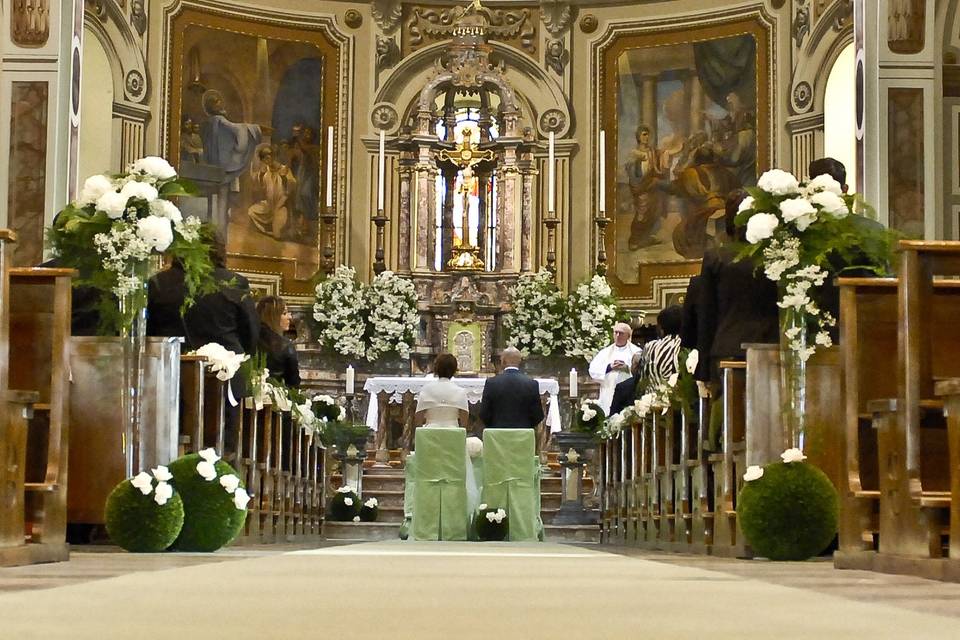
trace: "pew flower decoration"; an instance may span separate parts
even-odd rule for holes
[[[604,277],[595,274],[589,281],[580,284],[572,291],[567,300],[567,327],[565,343],[565,355],[569,357],[591,359],[599,351],[609,344],[611,334],[615,323],[623,314],[612,292],[610,285]]]
[[[366,354],[365,334],[366,318],[364,314],[364,297],[362,288],[356,279],[356,274],[353,268],[341,265],[335,271],[333,275],[316,286],[315,293],[315,303],[313,307],[313,318],[317,322],[318,340],[321,346],[334,353],[347,357],[364,358]]]
[[[48,234],[48,241],[61,266],[75,268],[79,273],[73,285],[93,287],[101,294],[98,309],[102,318],[101,331],[110,334],[121,328],[129,328],[146,304],[146,281],[150,274],[154,257],[165,254],[179,261],[184,268],[186,291],[185,307],[201,295],[215,291],[217,287],[212,277],[213,267],[209,257],[210,233],[201,233],[202,224],[196,216],[185,217],[170,198],[197,195],[196,187],[179,177],[167,161],[158,157],[145,157],[131,164],[126,172],[115,175],[97,175],[87,178],[76,201],[70,204],[57,215]]]
[[[697,349],[691,349],[688,353],[685,360],[685,368],[688,374],[693,375],[696,371],[696,369],[699,363],[699,353]]]
[[[218,343],[211,342],[187,354],[201,356],[207,359],[211,371],[215,372],[218,379],[222,381],[226,381],[232,379],[245,361],[249,360],[249,355],[245,354],[239,354],[227,349]]]
[[[520,275],[515,286],[508,290],[512,311],[505,316],[504,323],[508,346],[516,347],[524,356],[535,355],[541,356],[560,355],[564,353],[564,339],[567,332],[566,324],[568,312],[566,300],[555,284],[553,274],[545,268],[537,272]]]
[[[470,458],[477,458],[481,456],[483,451],[483,443],[481,439],[475,436],[471,436],[466,438],[466,451]]]
[[[603,409],[597,402],[590,400],[586,400],[579,405],[574,417],[574,423],[572,427],[572,431],[591,434],[597,434],[604,424],[606,420],[606,415]]]
[[[346,411],[345,407],[339,406],[334,398],[328,395],[318,395],[313,397],[313,412],[319,422],[323,423],[346,420]]]
[[[404,359],[408,358],[415,339],[415,331],[419,320],[416,289],[411,280],[389,271],[384,271],[376,276],[364,292],[365,306],[368,312],[366,359],[372,362],[388,354],[395,354]]]
[[[760,479],[764,475],[764,471],[763,467],[756,465],[750,465],[747,469],[743,476],[744,482],[751,482]]]
[[[799,448],[791,448],[784,451],[781,455],[782,462],[786,464],[805,461],[806,457]]]

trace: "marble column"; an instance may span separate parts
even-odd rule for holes
[[[399,203],[398,226],[398,272],[409,272],[411,268],[411,239],[410,235],[412,215],[411,206],[411,184],[414,172],[413,161],[404,157],[399,163]]]
[[[521,222],[520,272],[530,272],[533,268],[532,259],[533,227],[532,223],[533,213],[533,180],[535,171],[531,168],[527,168],[522,171]]]
[[[457,170],[447,167],[442,170],[445,188],[442,208],[441,225],[441,270],[445,269],[447,262],[451,259],[454,240],[455,223],[454,218],[454,200],[456,196],[456,184]]]

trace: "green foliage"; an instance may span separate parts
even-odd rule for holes
[[[478,510],[475,520],[475,529],[479,540],[486,541],[502,541],[507,539],[509,535],[509,517],[503,517],[500,523],[495,520],[491,521],[487,516],[488,513],[496,513],[499,508],[483,508]]]
[[[328,508],[328,516],[333,521],[351,521],[356,517],[361,515],[361,504],[360,499],[354,491],[345,491],[337,490],[331,499]]]
[[[341,452],[346,450],[350,443],[354,443],[365,442],[370,433],[370,429],[364,424],[354,424],[337,421],[329,421],[325,423],[321,423],[318,434],[322,443],[327,447],[336,446]]]
[[[185,516],[181,532],[173,547],[181,551],[193,551],[212,552],[230,543],[240,534],[246,519],[247,509],[236,509],[232,493],[227,492],[219,481],[220,477],[231,474],[237,475],[236,471],[226,462],[219,460],[214,464],[218,477],[208,482],[197,471],[196,466],[204,460],[196,453],[185,455],[169,465],[174,484],[182,497]]]
[[[830,480],[819,468],[805,462],[781,463],[766,464],[762,478],[745,483],[739,494],[737,509],[738,521],[746,538],[757,554],[775,560],[803,560],[822,552],[832,540],[837,531],[839,514],[838,495]]]
[[[184,522],[184,504],[177,492],[162,506],[157,504],[154,499],[154,494],[144,495],[127,479],[120,482],[112,491],[107,499],[105,509],[105,522],[108,533],[112,541],[125,550],[132,552],[161,552],[168,548],[177,539]]]

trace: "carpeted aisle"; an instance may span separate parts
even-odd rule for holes
[[[452,543],[390,543],[360,544],[140,573],[52,589],[0,594],[0,636],[3,640],[148,638],[191,639],[397,638],[418,640],[576,638],[734,638],[741,639],[818,638],[920,639],[957,637],[958,620],[886,605],[858,602],[721,573],[561,545]]]

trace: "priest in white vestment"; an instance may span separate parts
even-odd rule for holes
[[[601,383],[598,402],[608,416],[611,405],[615,388],[617,384],[631,377],[630,364],[634,354],[640,352],[641,348],[635,345],[630,341],[632,333],[631,327],[627,323],[620,322],[613,327],[614,343],[601,350],[592,360],[589,367],[590,376]]]

